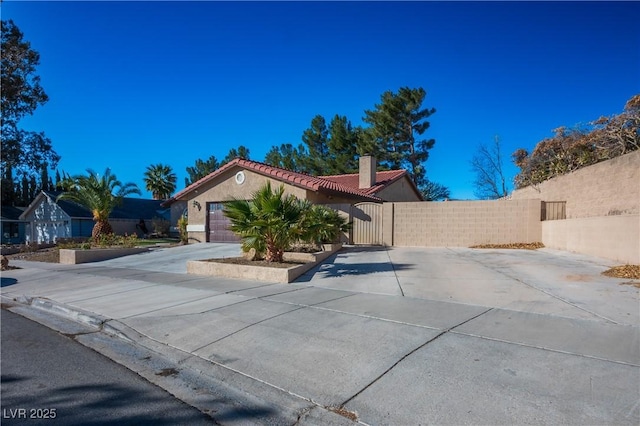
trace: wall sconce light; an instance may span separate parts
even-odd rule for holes
[[[193,207],[198,209],[199,212],[201,209],[201,205],[197,200],[193,200],[192,205]]]

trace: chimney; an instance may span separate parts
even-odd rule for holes
[[[359,157],[359,188],[364,189],[372,187],[376,182],[376,161],[375,157],[368,155]]]

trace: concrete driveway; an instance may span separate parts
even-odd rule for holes
[[[356,415],[363,424],[638,424],[640,420],[640,331],[638,289],[621,280],[599,275],[612,264],[603,260],[548,250],[537,251],[405,248],[347,248],[290,285],[274,284],[187,275],[182,270],[185,260],[232,255],[239,246],[205,244],[168,249],[92,264],[67,266],[22,262],[23,269],[3,273],[3,297],[24,300],[33,299],[100,316],[112,329],[143,346],[173,356],[178,364],[176,381],[194,371],[237,393],[230,399],[252,405],[252,416],[232,416],[220,399],[182,393],[182,397],[202,409],[215,410],[221,423],[340,424],[350,421],[334,413],[337,408]],[[110,351],[94,341],[93,347]]]
[[[154,248],[150,251],[136,255],[122,257],[101,262],[100,264],[108,267],[144,270],[158,272],[187,273],[186,264],[187,260],[197,260],[224,257],[236,257],[241,255],[241,251],[240,244],[204,243],[194,244],[171,247],[162,247]]]

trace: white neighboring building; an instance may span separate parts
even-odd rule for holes
[[[59,193],[42,191],[20,216],[21,220],[27,221],[25,235],[26,242],[41,243],[54,243],[63,238],[90,237],[94,224],[92,213],[87,209],[73,202],[61,200],[56,203],[56,199]],[[142,233],[136,226],[140,220],[144,221],[149,232],[153,232],[152,220],[159,218],[169,220],[170,210],[161,206],[162,201],[134,198],[124,198],[122,206],[115,208],[111,215],[109,220],[116,234],[137,234],[142,237]]]

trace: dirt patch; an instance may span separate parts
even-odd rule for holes
[[[48,248],[34,251],[24,252],[6,255],[7,259],[11,262],[11,260],[18,260],[33,261],[53,263],[59,263],[59,249],[56,247],[52,248]],[[9,269],[16,269],[10,265],[9,265]]]
[[[540,242],[535,242],[533,243],[520,243],[498,244],[485,244],[472,246],[469,248],[486,249],[518,249],[535,250],[540,248],[544,248],[544,244]]]
[[[354,422],[356,422],[358,419],[357,413],[348,410],[343,407],[327,407],[328,410],[333,412],[346,418]]]
[[[601,273],[604,274],[603,275],[616,278],[621,278],[640,279],[640,265],[622,265],[613,267]]]
[[[230,258],[208,259],[203,261],[212,262],[232,264],[252,266],[258,266],[276,268],[288,268],[302,264],[304,263],[299,262],[268,262],[264,260],[249,260],[245,258],[241,257]]]

